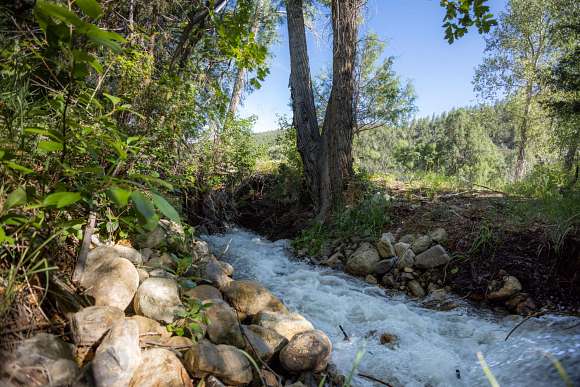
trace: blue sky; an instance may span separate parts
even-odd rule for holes
[[[485,45],[484,38],[474,29],[450,46],[444,39],[441,25],[445,10],[439,6],[439,0],[368,0],[365,16],[365,23],[361,30],[375,32],[388,43],[384,54],[395,56],[394,70],[404,79],[413,82],[417,96],[418,117],[446,111],[453,107],[474,104],[477,100],[471,83],[475,67],[481,62]],[[290,70],[286,24],[281,24],[279,28],[279,42],[271,48],[270,73],[260,89],[245,97],[244,103],[238,112],[244,117],[255,115],[259,117],[253,130],[258,132],[277,129],[277,115],[286,114],[292,116],[289,104],[290,92],[288,86],[288,81]],[[331,65],[332,38],[330,25],[327,19],[322,18],[318,26],[316,36],[308,32],[308,45],[311,69],[313,76]],[[497,16],[505,6],[506,0],[488,0],[492,13]]]

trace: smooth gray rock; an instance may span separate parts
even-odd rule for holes
[[[89,251],[86,262],[86,270],[95,265],[102,263],[107,260],[117,258],[125,258],[135,265],[143,265],[142,253],[131,247],[122,245],[115,245],[113,246],[103,246],[97,247]]]
[[[267,362],[288,343],[287,339],[272,329],[267,328],[257,325],[248,325],[250,326],[243,325],[242,328],[246,342],[245,351],[251,354],[257,354],[262,360]]]
[[[437,267],[443,265],[447,264],[450,260],[449,256],[445,250],[441,245],[435,245],[422,253],[417,255],[415,258],[415,267],[422,269],[429,269]]]
[[[385,233],[377,243],[377,248],[379,255],[383,258],[389,258],[395,256],[395,250],[393,244],[395,243],[395,239],[391,233]]]
[[[207,263],[205,267],[204,273],[204,277],[212,283],[216,287],[221,290],[234,280],[229,277],[228,272],[220,263],[218,260],[212,257]]]
[[[331,356],[332,350],[332,345],[329,339],[324,332],[317,330],[312,330],[297,334],[290,341],[281,351],[279,356],[281,365],[287,370],[291,372],[301,372],[310,371],[319,372],[324,370],[327,366]]]
[[[366,242],[361,244],[357,250],[349,257],[346,266],[346,271],[352,274],[360,276],[365,276],[374,272],[376,265],[380,259],[379,254],[375,248],[372,244]]]
[[[413,267],[415,264],[415,259],[416,257],[413,251],[409,247],[405,252],[401,258],[397,261],[397,268],[402,269],[406,267]]]
[[[392,257],[394,258],[385,259],[378,262],[375,267],[375,274],[381,277],[390,272],[395,268],[398,260],[396,257]]]
[[[411,245],[414,241],[416,239],[416,235],[412,234],[405,234],[407,235],[403,235],[399,240],[400,243],[405,243]]]
[[[216,288],[212,286],[203,284],[190,289],[182,289],[182,295],[183,295],[191,299],[195,299],[199,301],[214,300],[223,300],[223,297],[220,291]]]
[[[124,387],[128,385],[141,362],[142,357],[139,342],[139,328],[137,322],[123,319],[115,322],[101,344],[97,349],[92,364],[93,375],[96,387]]]
[[[444,244],[447,242],[448,236],[447,231],[443,228],[436,228],[436,229],[430,232],[429,235],[432,240],[439,244]]]
[[[297,334],[306,331],[314,329],[313,325],[301,315],[297,313],[285,313],[264,311],[254,317],[254,324],[271,329],[287,339],[290,340]]]
[[[406,251],[410,248],[410,244],[402,242],[399,242],[394,245],[395,251],[397,257],[403,257]]]
[[[411,248],[415,254],[419,254],[427,250],[431,245],[432,241],[430,236],[426,235],[420,235],[415,239],[411,245]]]
[[[136,313],[153,319],[161,322],[170,323],[174,321],[176,313],[183,309],[179,296],[177,282],[171,279],[155,277],[151,277],[146,280],[139,286],[133,302],[133,306]]]
[[[74,341],[77,346],[91,346],[101,339],[114,323],[124,318],[124,314],[122,310],[118,308],[109,306],[90,306],[72,314],[70,320],[72,333]]]
[[[218,300],[212,300],[212,304],[205,312],[209,322],[207,329],[207,334],[212,343],[217,344],[226,344],[241,348],[245,348],[245,341],[241,331],[236,313],[233,308],[229,306],[226,302]]]
[[[141,358],[141,363],[135,372],[129,384],[129,387],[160,387],[164,386],[171,387],[192,387],[193,384],[185,368],[177,357],[172,351],[161,348],[153,348],[143,351]]]
[[[82,287],[87,289],[86,293],[93,297],[97,306],[113,306],[118,308],[124,310],[129,306],[139,285],[139,274],[133,263],[124,258],[116,258],[107,261],[93,269],[84,273],[81,282]]]
[[[226,286],[221,289],[224,297],[234,309],[236,309],[240,318],[243,319],[249,316],[253,316],[263,311],[274,311],[287,312],[287,309],[281,301],[268,290],[257,282],[246,280],[236,280],[231,282]]]
[[[421,298],[425,296],[425,291],[418,281],[416,280],[412,280],[407,283],[407,288],[408,286],[409,290],[414,297]]]

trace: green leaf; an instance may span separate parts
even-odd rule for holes
[[[76,0],[76,3],[83,12],[87,15],[94,19],[98,19],[102,14],[102,10],[99,4],[94,0]]]
[[[115,105],[121,102],[121,98],[105,93],[103,93],[104,96],[111,101],[112,104]]]
[[[63,22],[66,24],[73,25],[77,27],[82,27],[86,24],[74,13],[67,8],[61,5],[43,0],[36,0],[35,11],[43,15]]]
[[[121,43],[125,43],[125,39],[120,35],[116,33],[110,31],[106,31],[99,28],[91,24],[86,30],[82,31],[89,39],[98,44],[102,46],[110,48],[112,50],[117,52],[121,50]]]
[[[41,151],[47,152],[60,151],[63,149],[63,144],[59,142],[51,141],[40,141],[37,146],[37,148]]]
[[[38,128],[34,127],[24,128],[24,133],[41,135],[52,139],[59,142],[62,142],[63,138],[60,132],[59,132],[55,130]]]
[[[5,206],[6,209],[9,209],[17,205],[23,204],[26,202],[27,196],[26,192],[22,187],[18,187],[18,188],[9,194],[6,201]]]
[[[6,239],[6,235],[4,230],[1,226],[0,229],[0,243],[4,241]]]
[[[178,223],[180,222],[180,218],[179,214],[175,209],[166,199],[159,195],[152,193],[153,202],[160,212],[164,215],[169,219]]]
[[[107,194],[109,197],[117,206],[122,207],[126,207],[128,203],[129,197],[130,197],[132,193],[131,191],[120,188],[112,188],[107,191]]]
[[[138,191],[133,191],[130,196],[132,200],[135,205],[137,211],[146,223],[147,222],[155,218],[155,209],[153,205],[142,193]]]
[[[70,205],[80,200],[82,195],[78,192],[58,192],[49,195],[44,198],[43,203],[44,206],[55,206],[58,208],[62,208]]]
[[[4,163],[10,168],[21,172],[25,174],[29,174],[33,172],[33,170],[16,163],[11,161],[8,161]]]

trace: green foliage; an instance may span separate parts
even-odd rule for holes
[[[497,25],[497,21],[493,18],[493,14],[491,14],[485,0],[441,0],[440,4],[446,11],[444,19],[445,38],[451,44],[457,39],[465,35],[469,27],[475,25],[478,29],[478,33],[484,33],[489,31],[491,27]]]
[[[213,305],[210,303],[205,303],[196,299],[190,299],[184,311],[179,311],[176,315],[178,319],[166,327],[168,331],[178,336],[187,336],[196,341],[202,338],[205,333],[205,327],[210,323],[205,312],[205,311]]]

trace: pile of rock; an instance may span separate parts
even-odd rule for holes
[[[192,288],[180,286],[184,279],[177,276],[175,262],[169,254],[158,251],[159,247],[177,243],[175,238],[169,239],[165,229],[157,229],[145,239],[145,247],[140,251],[121,245],[95,247],[88,255],[81,285],[94,300],[94,304],[70,315],[70,324],[74,346],[53,335],[39,334],[21,343],[0,370],[0,385],[15,386],[67,385],[84,386],[192,386],[202,380],[213,386],[235,386],[266,381],[269,386],[277,386],[302,380],[319,381],[321,372],[327,369],[332,350],[331,342],[323,332],[317,330],[302,316],[288,310],[282,301],[255,281],[232,280],[233,268],[210,254],[208,247],[202,240],[189,245],[189,253],[195,257],[195,265],[180,271],[205,278],[205,283]],[[193,299],[206,304],[206,324],[202,324],[203,337],[195,342],[189,337],[171,335],[166,326],[175,321],[179,313],[188,309],[187,301]],[[249,361],[248,356],[252,357],[258,369]]]
[[[519,280],[515,277],[508,274],[505,270],[500,270],[497,276],[498,278],[491,281],[488,286],[486,297],[487,300],[494,304],[503,304],[509,311],[522,315],[529,315],[537,308],[532,298],[526,293],[522,292],[522,286]]]
[[[439,270],[434,270],[446,266],[450,261],[450,256],[442,245],[447,241],[447,232],[442,228],[438,228],[427,234],[420,235],[408,234],[401,237],[398,241],[392,233],[384,233],[376,243],[365,242],[340,245],[338,250],[322,263],[333,268],[344,268],[348,273],[365,278],[367,282],[374,284],[380,284],[388,288],[403,290],[413,297],[422,298],[427,294],[436,291],[441,292],[442,281],[439,277]]]

